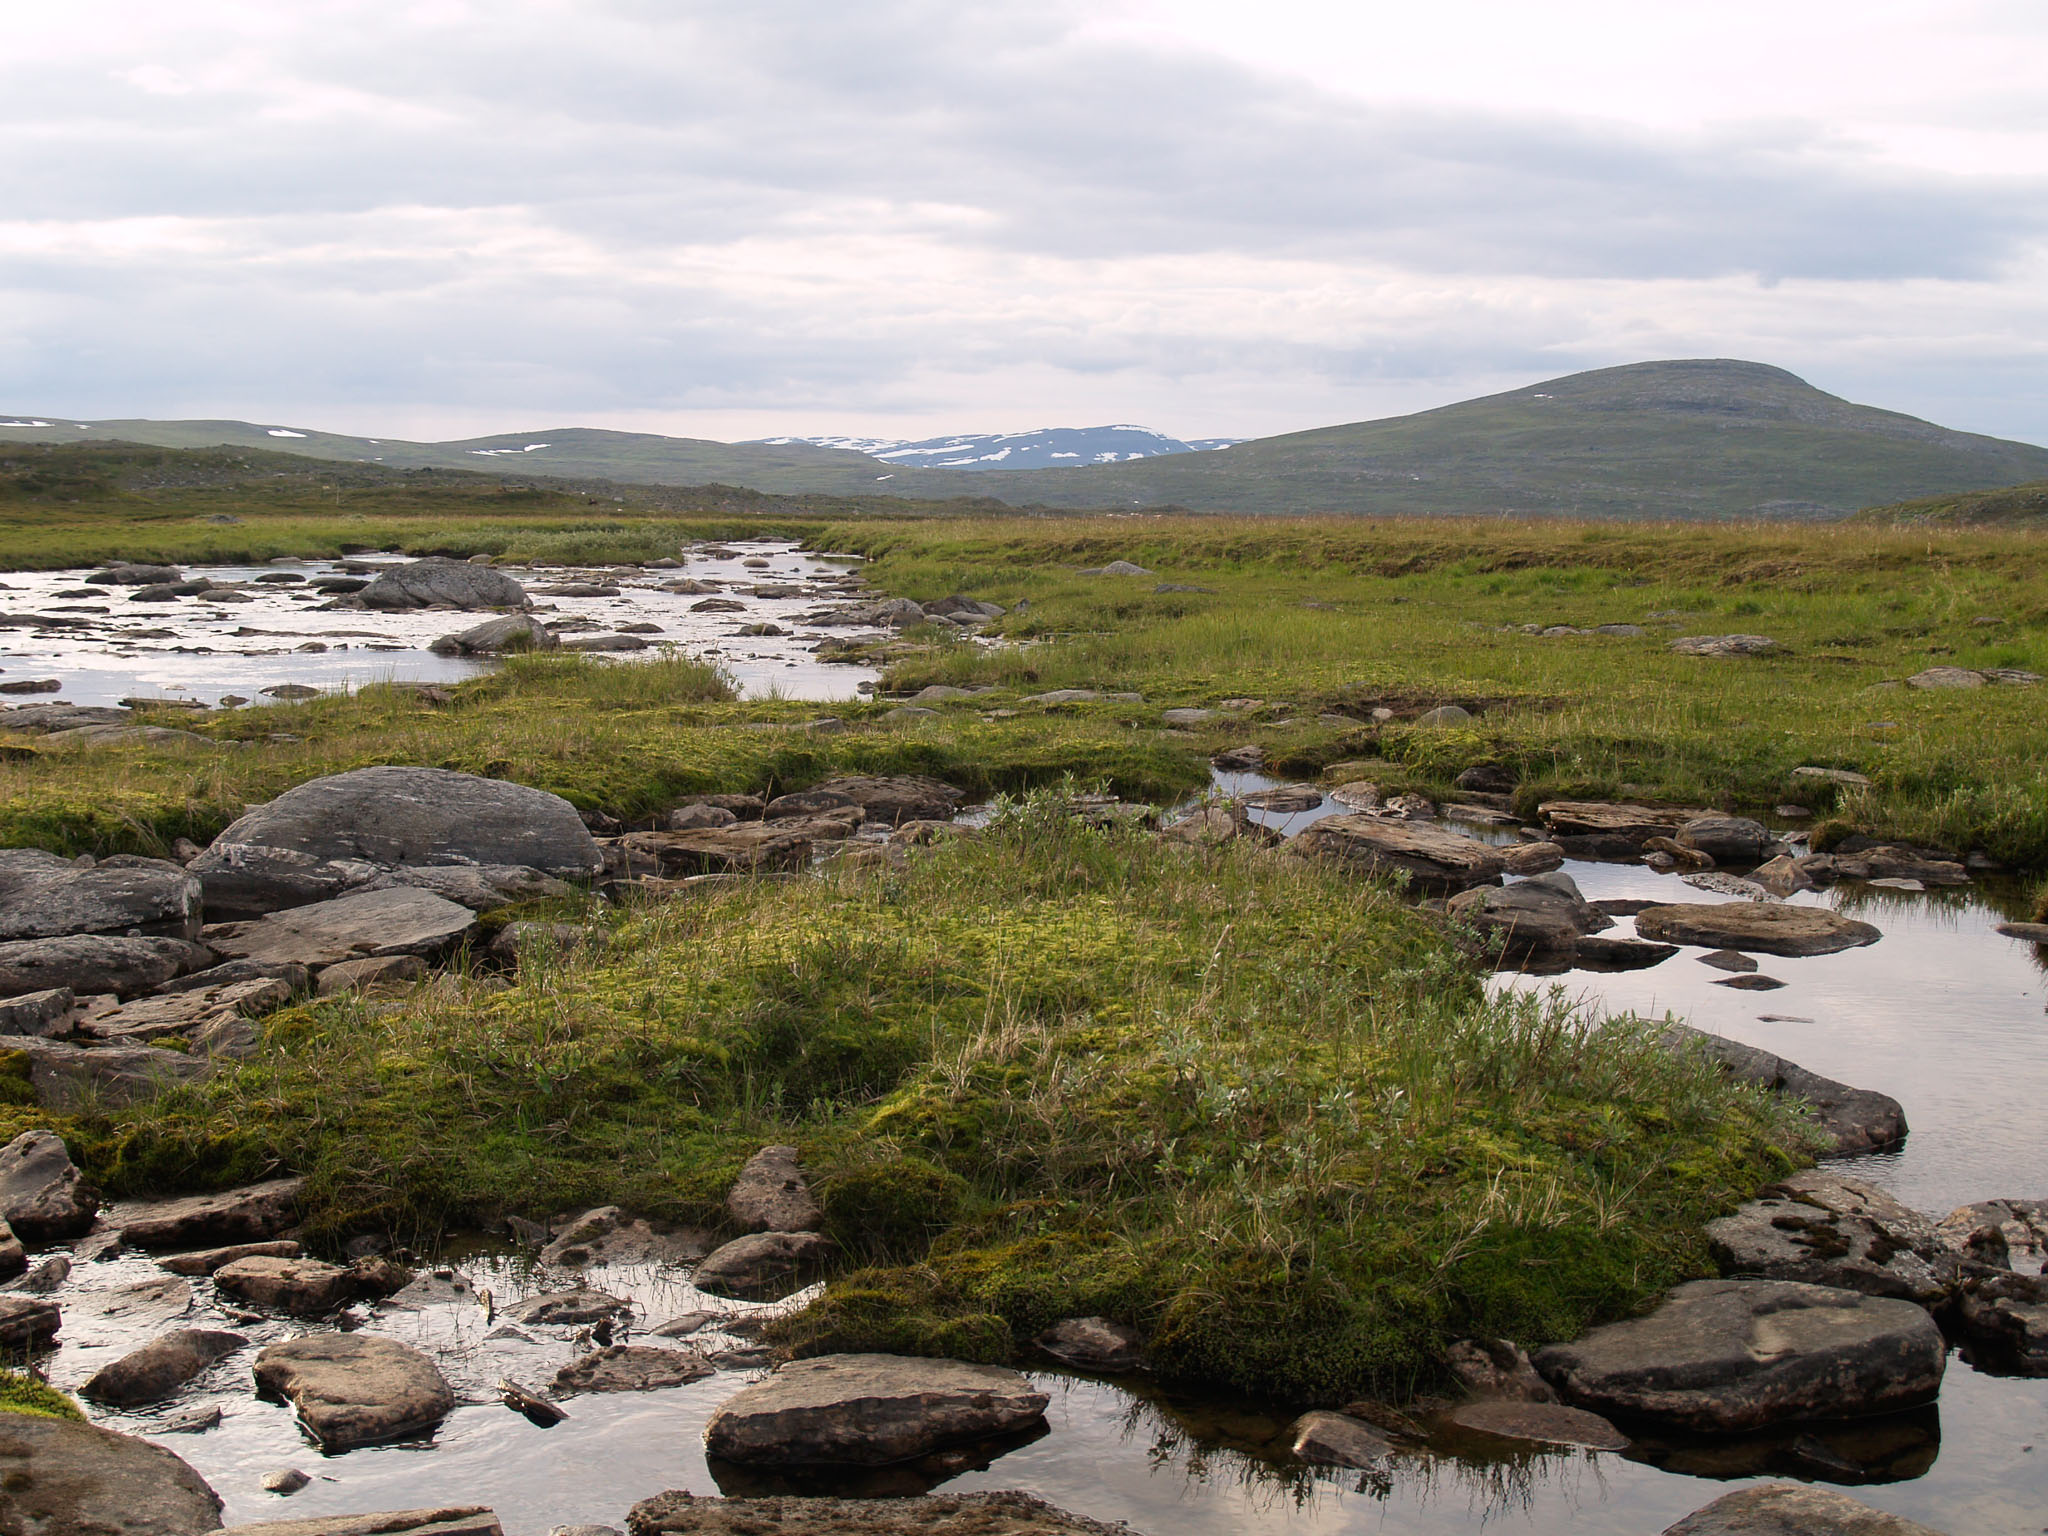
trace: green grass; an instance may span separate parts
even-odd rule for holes
[[[1654,1027],[1625,1021],[1588,1031],[1559,1004],[1488,999],[1443,935],[1395,895],[1274,853],[1191,854],[1141,834],[1091,832],[1040,799],[1013,807],[983,838],[932,847],[906,871],[763,883],[652,907],[616,919],[607,944],[532,969],[509,991],[443,981],[395,1011],[327,1003],[272,1017],[266,1053],[234,1073],[141,1110],[67,1127],[91,1174],[117,1193],[296,1168],[312,1177],[313,1232],[330,1240],[367,1226],[419,1237],[507,1210],[529,1215],[611,1201],[658,1216],[716,1224],[729,1177],[765,1141],[800,1145],[845,1256],[826,1301],[786,1330],[797,1349],[880,1348],[1003,1359],[1060,1315],[1102,1313],[1147,1326],[1166,1375],[1302,1399],[1409,1390],[1436,1379],[1446,1342],[1474,1330],[1540,1341],[1625,1313],[1703,1262],[1699,1224],[1790,1165],[1800,1134],[1766,1102],[1657,1047]]]

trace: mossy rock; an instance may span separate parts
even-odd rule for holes
[[[68,1395],[27,1374],[0,1369],[0,1410],[26,1416],[86,1423],[86,1415]]]

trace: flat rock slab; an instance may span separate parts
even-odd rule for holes
[[[298,786],[232,823],[188,868],[203,882],[208,911],[217,916],[252,916],[337,896],[394,869],[445,866],[518,866],[563,880],[594,878],[603,869],[602,856],[572,804],[557,796],[523,785],[440,769],[383,765],[320,778]]]
[[[211,952],[197,943],[173,937],[79,935],[0,942],[0,998],[65,988],[80,996],[113,993],[124,998],[145,992],[178,975],[211,967],[215,960]]]
[[[869,822],[881,821],[894,827],[908,821],[949,820],[966,793],[940,780],[924,776],[900,775],[896,776],[851,776],[832,778],[812,788],[842,798],[844,802],[860,807]]]
[[[745,1163],[727,1196],[727,1211],[745,1231],[803,1232],[816,1230],[823,1222],[823,1213],[811,1195],[794,1146],[765,1146]]]
[[[286,1258],[257,1255],[231,1260],[211,1272],[217,1290],[251,1306],[299,1317],[316,1317],[331,1313],[355,1298],[358,1292],[357,1276],[349,1269],[308,1258]]]
[[[593,1289],[578,1288],[534,1296],[505,1309],[505,1317],[516,1323],[535,1325],[558,1325],[581,1326],[625,1315],[632,1311],[632,1303],[626,1299]]]
[[[173,1035],[188,1036],[223,1022],[260,1017],[291,1001],[292,989],[288,982],[277,978],[251,978],[209,987],[184,989],[136,999],[110,1011],[92,1017],[82,1023],[78,1032],[90,1038],[135,1043],[149,1042]]]
[[[1742,1489],[1719,1498],[1667,1528],[1662,1536],[1942,1536],[1931,1528],[1879,1510],[1836,1491],[1799,1484],[1778,1483]]]
[[[553,1379],[552,1390],[559,1395],[643,1391],[684,1385],[714,1374],[716,1369],[697,1351],[638,1345],[614,1345],[586,1354],[562,1367]]]
[[[223,1331],[183,1329],[166,1334],[106,1365],[84,1384],[80,1393],[88,1399],[118,1407],[132,1407],[166,1399],[217,1361],[248,1344],[246,1337]]]
[[[1573,837],[1614,836],[1637,844],[1656,836],[1671,837],[1689,822],[1709,814],[1701,809],[1651,806],[1634,803],[1560,800],[1539,803],[1537,815],[1556,835]]]
[[[0,1149],[0,1218],[25,1243],[81,1236],[92,1227],[100,1204],[100,1195],[73,1164],[63,1140],[48,1130],[35,1130],[22,1133]]]
[[[1697,1433],[1736,1433],[1785,1422],[1862,1417],[1918,1405],[1935,1398],[1942,1376],[1947,1348],[1928,1313],[1909,1302],[1819,1286],[1768,1280],[1712,1280],[1680,1284],[1651,1315],[1594,1329],[1575,1342],[1550,1346],[1535,1355],[1535,1366],[1570,1403],[1604,1414]]]
[[[698,1498],[685,1491],[669,1491],[634,1505],[627,1518],[628,1536],[830,1536],[1141,1536],[1123,1524],[1110,1525],[1072,1515],[1027,1495],[1011,1491],[887,1499],[778,1498]]]
[[[1882,936],[1877,927],[1843,917],[1830,909],[1754,901],[1734,901],[1720,904],[1671,904],[1647,907],[1636,915],[1637,932],[1643,937],[1661,942],[1797,957],[1825,955],[1877,942]]]
[[[1450,1413],[1451,1422],[1465,1429],[1508,1439],[1609,1451],[1625,1451],[1632,1442],[1618,1428],[1597,1414],[1559,1404],[1504,1400],[1467,1403]]]
[[[1668,1027],[1664,1039],[1675,1049],[1697,1049],[1717,1061],[1730,1075],[1788,1097],[1805,1100],[1817,1130],[1830,1139],[1832,1156],[1847,1156],[1894,1147],[1905,1138],[1908,1128],[1901,1104],[1887,1095],[1846,1085],[1811,1072],[1772,1053],[1682,1024]]]
[[[1428,823],[1385,820],[1365,814],[1349,814],[1322,819],[1304,830],[1290,846],[1301,855],[1328,859],[1361,874],[1391,878],[1405,874],[1414,889],[1431,894],[1449,894],[1498,880],[1505,869],[1500,853],[1491,845]]]
[[[708,1294],[755,1300],[777,1300],[798,1290],[823,1264],[834,1248],[828,1238],[813,1232],[762,1232],[738,1238],[720,1247],[702,1261],[691,1275],[692,1285]]]
[[[224,1192],[123,1207],[116,1214],[124,1244],[151,1250],[263,1242],[286,1230],[297,1220],[304,1180],[286,1177]]]
[[[107,859],[87,867],[38,849],[0,849],[0,941],[100,933],[126,933],[134,928],[195,940],[200,922],[201,884],[183,868],[168,861],[125,856]]]
[[[748,1465],[887,1465],[910,1460],[948,1444],[1017,1434],[1040,1424],[1049,1398],[1016,1372],[993,1366],[875,1354],[848,1354],[795,1361],[729,1399],[710,1420],[706,1430],[706,1452],[717,1458]]]
[[[502,1527],[491,1508],[479,1506],[435,1506],[422,1508],[352,1515],[333,1515],[251,1523],[230,1528],[231,1536],[504,1536]]]
[[[1706,1227],[1710,1250],[1722,1273],[1839,1287],[1868,1295],[1893,1297],[1932,1307],[1946,1301],[1960,1282],[1960,1261],[1927,1218],[1871,1185],[1824,1169],[1808,1169],[1766,1188],[1759,1197]]]
[[[200,1476],[176,1455],[148,1442],[91,1425],[0,1412],[0,1527],[14,1536],[194,1536],[219,1530],[222,1502]]]
[[[274,1241],[238,1244],[175,1255],[159,1260],[159,1266],[173,1274],[190,1277],[206,1277],[227,1264],[239,1259],[251,1257],[298,1258],[304,1253],[301,1244],[294,1240]]]
[[[272,914],[259,920],[213,925],[206,930],[208,945],[226,957],[264,962],[294,962],[316,968],[362,958],[400,955],[437,956],[475,932],[476,916],[470,909],[431,892],[415,888],[394,888],[352,894]]]
[[[303,1427],[325,1450],[334,1451],[420,1434],[433,1428],[454,1407],[455,1396],[427,1356],[395,1340],[362,1334],[320,1333],[265,1347],[257,1356],[254,1372],[257,1389],[291,1402]]]

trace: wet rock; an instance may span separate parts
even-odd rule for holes
[[[490,1507],[461,1505],[431,1507],[351,1515],[334,1515],[256,1522],[230,1528],[233,1536],[505,1536],[501,1525]]]
[[[1464,891],[1450,899],[1449,910],[1454,918],[1478,930],[1487,947],[1509,957],[1541,952],[1570,954],[1581,937],[1612,926],[1612,920],[1585,903],[1575,889],[1565,890],[1547,881],[1568,878],[1560,875],[1523,880],[1509,885]]]
[[[258,1355],[253,1369],[258,1390],[290,1401],[303,1428],[328,1452],[422,1433],[434,1427],[454,1407],[454,1393],[426,1356],[397,1340],[362,1334],[318,1333],[265,1347]]]
[[[1555,1403],[1556,1393],[1535,1370],[1524,1350],[1509,1339],[1471,1339],[1456,1340],[1446,1352],[1446,1363],[1453,1377],[1471,1394],[1482,1397],[1538,1403]]]
[[[614,1345],[586,1354],[562,1367],[553,1379],[552,1390],[559,1395],[644,1391],[683,1385],[716,1373],[714,1367],[694,1350],[635,1345]]]
[[[683,1264],[703,1258],[715,1245],[715,1240],[702,1231],[633,1217],[615,1205],[583,1212],[561,1226],[538,1255],[542,1263],[576,1268],[590,1264]]]
[[[0,1150],[0,1218],[22,1241],[36,1243],[81,1236],[93,1226],[101,1196],[76,1168],[62,1139],[48,1130],[30,1130],[19,1135]]]
[[[1723,1274],[1807,1282],[1936,1307],[1944,1303],[1960,1283],[1960,1264],[1928,1219],[1872,1185],[1823,1169],[1808,1169],[1768,1186],[1758,1198],[1706,1226],[1710,1251]]]
[[[476,865],[527,867],[561,880],[590,879],[602,871],[602,856],[572,805],[559,797],[521,785],[440,769],[390,766],[360,769],[303,783],[235,822],[188,868],[203,881],[209,915],[253,916],[334,897],[397,868]]]
[[[284,1468],[267,1473],[261,1480],[260,1485],[265,1491],[282,1496],[289,1496],[310,1485],[312,1481],[311,1476],[296,1468]]]
[[[213,964],[215,956],[201,945],[177,938],[82,935],[0,942],[0,998],[63,988],[81,996],[109,992],[125,998],[146,991],[182,973],[200,970]]]
[[[1498,849],[1506,874],[1521,876],[1535,875],[1560,869],[1565,861],[1565,850],[1558,844],[1548,841],[1536,841],[1509,845]]]
[[[1118,1374],[1144,1369],[1144,1337],[1137,1329],[1100,1316],[1063,1319],[1034,1340],[1039,1349],[1068,1365],[1080,1369]]]
[[[2048,1274],[2024,1274],[2008,1270],[1970,1267],[1961,1289],[1958,1311],[1963,1330],[1971,1342],[1973,1363],[2001,1372],[2036,1377],[2048,1376]]]
[[[11,1356],[17,1356],[48,1347],[60,1331],[61,1313],[57,1304],[31,1295],[9,1293],[0,1295],[0,1347]],[[0,1414],[0,1421],[13,1416]]]
[[[281,1239],[265,1242],[241,1243],[170,1256],[158,1261],[159,1267],[177,1275],[195,1277],[209,1276],[226,1264],[242,1258],[255,1257],[298,1258],[304,1255],[302,1245],[295,1240]]]
[[[2048,923],[2034,922],[2008,922],[1995,925],[1994,931],[2004,936],[2038,944],[2048,944]]]
[[[37,1103],[47,1108],[70,1111],[89,1103],[105,1108],[122,1108],[151,1099],[171,1086],[204,1078],[213,1069],[207,1059],[151,1046],[107,1045],[85,1048],[62,1041],[22,1036],[7,1039],[5,1048],[26,1058]]]
[[[1632,1442],[1603,1416],[1554,1403],[1495,1400],[1463,1404],[1450,1413],[1450,1420],[1461,1428],[1512,1440],[1612,1451],[1626,1450]]]
[[[1540,803],[1537,814],[1555,836],[1578,838],[1590,837],[1618,839],[1629,845],[1639,845],[1654,837],[1672,837],[1688,823],[1709,815],[1701,810],[1643,805],[1634,803],[1560,800]]]
[[[1944,1245],[1973,1263],[2033,1275],[2048,1274],[2048,1200],[2006,1199],[1973,1203],[1952,1211],[1935,1228]]]
[[[1568,1402],[1597,1412],[1699,1433],[1736,1433],[1787,1421],[1846,1418],[1889,1412],[1933,1400],[1942,1376],[1947,1348],[1929,1315],[1913,1303],[1835,1288],[1771,1280],[1712,1280],[1680,1284],[1651,1315],[1594,1329],[1574,1342],[1549,1346],[1534,1357],[1536,1366]]]
[[[219,1529],[222,1503],[204,1480],[177,1455],[145,1441],[88,1424],[4,1412],[0,1417],[0,1528],[26,1536],[196,1536]]]
[[[208,925],[206,942],[222,956],[272,963],[294,962],[315,969],[359,958],[398,955],[437,956],[476,932],[476,915],[469,909],[426,890],[394,888],[354,893],[274,913],[262,919]]]
[[[1772,1053],[1683,1025],[1667,1027],[1664,1038],[1675,1049],[1703,1050],[1735,1078],[1805,1102],[1812,1113],[1815,1127],[1832,1141],[1831,1156],[1851,1156],[1893,1147],[1905,1138],[1908,1128],[1901,1105],[1887,1095],[1846,1085],[1811,1072]]]
[[[525,610],[531,604],[521,583],[490,567],[439,557],[430,557],[403,565],[383,568],[371,583],[349,600],[365,608],[393,610],[448,608],[471,610],[499,608]]]
[[[49,1294],[58,1290],[69,1277],[72,1267],[71,1259],[61,1253],[44,1259],[20,1278],[4,1288],[11,1291],[33,1294]]]
[[[794,1362],[730,1398],[711,1419],[705,1433],[706,1451],[715,1458],[746,1465],[886,1465],[903,1462],[949,1444],[1020,1433],[1040,1424],[1049,1398],[1017,1373],[999,1367],[951,1361],[872,1354],[828,1355]]]
[[[331,1313],[356,1298],[358,1287],[352,1270],[306,1257],[288,1258],[253,1255],[227,1262],[211,1272],[214,1284],[220,1292],[250,1306],[298,1317],[318,1317]]]
[[[1742,974],[1755,973],[1758,969],[1758,962],[1753,958],[1737,951],[1724,949],[1713,951],[1697,957],[1701,963],[1726,972]]]
[[[1431,824],[1381,820],[1367,814],[1348,814],[1321,819],[1302,832],[1290,846],[1302,856],[1328,859],[1360,874],[1390,878],[1405,874],[1414,889],[1431,894],[1449,894],[1498,880],[1504,867],[1500,854],[1492,846]]]
[[[1821,907],[1792,906],[1773,902],[1737,901],[1719,904],[1670,904],[1646,908],[1635,917],[1639,935],[1658,941],[1797,957],[1823,955],[1876,942],[1882,935],[1878,929]]]
[[[1371,1425],[1362,1420],[1331,1411],[1316,1411],[1304,1415],[1296,1421],[1289,1432],[1291,1452],[1299,1459],[1314,1465],[1367,1468],[1391,1456],[1395,1450],[1394,1444]]]
[[[802,1287],[823,1264],[833,1248],[830,1240],[814,1232],[770,1232],[749,1234],[721,1246],[701,1262],[690,1278],[694,1287],[709,1294],[755,1300],[777,1300]]]
[[[1127,1526],[1106,1524],[1068,1514],[1029,1495],[1012,1491],[897,1498],[840,1498],[770,1497],[698,1498],[686,1491],[672,1490],[634,1504],[627,1518],[629,1536],[803,1536],[807,1533],[834,1536],[1135,1536]]]
[[[1674,840],[1683,846],[1705,854],[1720,864],[1754,865],[1774,840],[1772,834],[1761,823],[1749,818],[1711,814],[1696,817],[1682,824],[1674,835]]]
[[[76,999],[68,988],[52,988],[0,1001],[0,1035],[29,1035],[47,1038],[68,1031]]]
[[[1942,1536],[1939,1532],[1872,1507],[1837,1491],[1800,1484],[1779,1483],[1741,1489],[1723,1496],[1666,1528],[1662,1536]]]
[[[0,1221],[0,1281],[21,1274],[27,1267],[26,1248],[6,1225],[4,1221]]]
[[[506,1309],[504,1314],[513,1322],[530,1325],[563,1325],[578,1326],[608,1321],[631,1313],[631,1301],[594,1289],[578,1287],[565,1291],[546,1293],[529,1298]]]
[[[1730,657],[1769,654],[1780,649],[1779,643],[1769,637],[1747,634],[1735,634],[1719,636],[1693,636],[1674,639],[1667,648],[1678,654],[1712,657]]]
[[[275,1237],[296,1223],[304,1180],[287,1177],[223,1192],[126,1207],[117,1213],[124,1244],[153,1251],[217,1245],[260,1243]]]
[[[198,937],[201,892],[198,882],[175,862],[118,855],[86,867],[38,849],[0,849],[0,941],[58,937],[85,934],[146,932],[191,940]]]
[[[792,1146],[769,1146],[758,1151],[743,1167],[728,1194],[726,1203],[729,1214],[746,1232],[812,1232],[823,1222],[823,1213],[812,1195],[800,1166],[798,1149]]]
[[[156,1339],[101,1368],[81,1389],[83,1397],[115,1407],[134,1407],[168,1398],[218,1360],[248,1344],[241,1335],[222,1331],[180,1329]]]

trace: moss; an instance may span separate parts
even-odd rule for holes
[[[1827,818],[1815,824],[1810,833],[1809,845],[1814,853],[1830,853],[1858,830],[1854,822],[1840,818]]]
[[[35,1417],[84,1423],[87,1417],[77,1403],[65,1394],[33,1376],[9,1370],[0,1370],[0,1411]]]
[[[828,1232],[845,1252],[880,1261],[922,1259],[938,1236],[958,1222],[968,1199],[968,1184],[959,1175],[917,1156],[893,1156],[838,1169],[821,1181],[817,1192]]]

